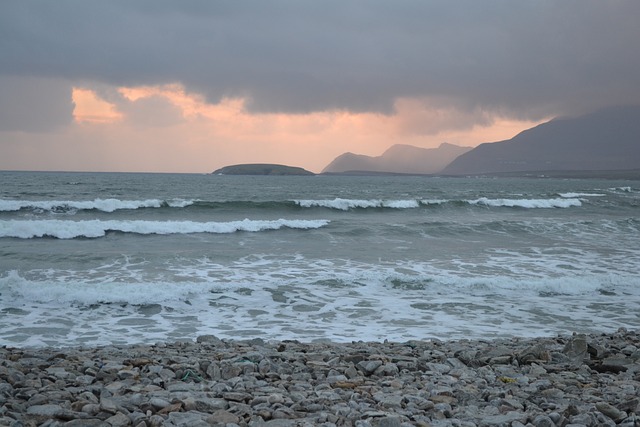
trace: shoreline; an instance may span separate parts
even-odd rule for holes
[[[0,426],[216,426],[411,426],[561,426],[640,425],[640,342],[640,332],[621,328],[617,332],[534,338],[505,338],[485,340],[325,343],[303,343],[292,340],[269,342],[258,339],[241,341],[221,340],[209,334],[195,340],[159,344],[64,348],[28,348],[0,347]]]

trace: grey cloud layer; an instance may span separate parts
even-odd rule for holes
[[[41,78],[24,78],[11,76],[0,77],[0,131],[50,132],[63,127],[71,123],[74,106],[71,98],[72,90],[70,85],[57,79]]]
[[[334,108],[361,111],[391,111],[397,97],[439,97],[464,109],[484,108],[523,118],[537,118],[554,114],[571,114],[604,106],[640,102],[640,57],[637,46],[640,35],[640,1],[634,0],[605,1],[597,0],[513,1],[509,0],[423,1],[178,1],[36,1],[6,0],[0,3],[0,74],[41,76],[124,85],[157,84],[179,82],[215,101],[225,96],[245,96],[251,100],[250,108],[257,111],[307,112]]]

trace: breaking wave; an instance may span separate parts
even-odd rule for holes
[[[321,207],[346,211],[351,209],[360,208],[392,208],[399,209],[416,208],[420,206],[419,200],[384,200],[372,199],[368,200],[364,199],[347,199],[337,198],[332,200],[296,200],[295,203],[304,208],[317,207]]]
[[[81,210],[97,210],[105,212],[113,212],[117,210],[148,208],[159,208],[163,207],[182,208],[193,204],[194,200],[178,200],[180,199],[166,201],[157,199],[137,200],[99,199],[84,201],[37,201],[15,200],[0,199],[0,211],[6,211],[4,212],[26,210],[45,211],[57,213],[66,213]]]
[[[480,199],[468,201],[469,204],[476,205],[482,205],[492,207],[507,207],[530,208],[565,208],[582,206],[582,202],[576,198],[565,198],[543,199],[498,199],[478,198]]]
[[[490,199],[485,197],[474,200],[444,200],[440,199],[424,200],[417,200],[413,199],[403,200],[355,199],[344,199],[338,198],[331,200],[296,200],[295,203],[304,208],[319,207],[346,211],[354,209],[381,208],[406,209],[417,208],[421,206],[426,206],[441,205],[450,203],[455,204],[465,204],[495,207],[543,208],[565,208],[582,206],[581,200],[577,198],[530,199]]]
[[[606,194],[598,193],[582,193],[570,192],[568,193],[559,193],[558,195],[563,198],[570,198],[589,197],[602,197],[606,196]]]
[[[285,219],[271,220],[253,220],[245,219],[240,221],[222,222],[165,221],[150,221],[134,220],[124,221],[114,220],[104,221],[98,220],[76,221],[50,220],[18,220],[0,221],[0,237],[9,237],[26,239],[44,237],[52,237],[60,239],[70,239],[82,237],[89,238],[103,237],[109,232],[118,232],[148,235],[153,234],[163,235],[174,234],[208,233],[219,234],[233,233],[238,231],[257,232],[286,228],[293,229],[317,229],[325,226],[330,222],[326,220],[289,220]]]
[[[221,209],[266,210],[277,210],[284,211],[293,209],[320,208],[345,211],[360,209],[414,209],[422,207],[437,207],[447,205],[469,205],[497,207],[540,208],[564,208],[581,206],[583,201],[582,197],[604,196],[600,194],[575,193],[562,193],[557,198],[525,199],[495,199],[483,197],[475,200],[421,199],[348,199],[344,198],[270,201],[215,201],[175,199],[171,200],[151,199],[141,200],[97,199],[89,201],[28,201],[0,199],[0,212],[7,212],[30,211],[37,213],[72,214],[82,210],[88,211],[93,210],[109,213],[121,210],[133,210],[149,208],[191,208],[197,210]]]

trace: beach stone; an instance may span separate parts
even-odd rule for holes
[[[162,398],[156,397],[152,397],[149,401],[150,404],[157,409],[161,409],[166,407],[170,405],[171,403],[167,400]]]
[[[377,427],[401,427],[402,425],[402,421],[400,417],[389,416],[385,416],[374,420],[372,423],[372,426]]]
[[[161,409],[157,412],[157,414],[162,415],[170,414],[170,413],[179,411],[181,410],[183,406],[182,402],[177,402],[169,405]]]
[[[178,427],[210,427],[210,425],[205,419],[208,415],[196,412],[171,412],[168,416],[166,425]]]
[[[32,415],[43,417],[52,418],[63,420],[67,421],[75,419],[85,419],[90,417],[86,414],[81,412],[75,412],[61,407],[57,405],[35,405],[27,409],[27,414]]]
[[[143,413],[137,410],[129,414],[128,413],[129,420],[130,419],[132,424],[135,426],[142,422],[146,424],[147,416]]]
[[[241,392],[225,392],[227,393],[223,393],[223,397],[226,401],[243,402],[247,402],[251,399],[251,395],[249,393]]]
[[[237,377],[242,373],[242,369],[240,366],[228,363],[229,362],[223,362],[220,367],[221,375],[221,379],[228,380],[232,378]]]
[[[535,417],[532,423],[535,427],[556,427],[556,425],[550,417],[546,415],[537,415],[539,416]]]
[[[120,412],[119,412],[114,415],[110,417],[105,420],[105,423],[112,427],[126,427],[130,425],[131,425],[131,420],[127,416]]]
[[[629,399],[615,405],[617,409],[627,412],[632,412],[636,413],[640,412],[640,398],[636,397]]]
[[[488,416],[483,418],[483,425],[490,426],[506,426],[516,421],[521,422],[526,422],[527,415],[520,412],[511,411],[504,414]]]
[[[371,360],[369,361],[362,361],[360,362],[356,365],[358,369],[364,373],[364,374],[369,376],[373,374],[383,363],[381,360]]]
[[[614,421],[614,422],[618,423],[627,417],[626,413],[611,405],[606,402],[597,402],[595,405],[596,409],[606,416]]]
[[[585,334],[574,334],[569,340],[564,347],[562,352],[569,358],[572,364],[579,365],[590,358],[589,356],[587,344],[587,339]]]
[[[101,410],[111,414],[115,414],[118,410],[118,406],[114,400],[109,398],[101,398],[100,401],[100,408]]]
[[[636,415],[632,415],[627,418],[619,423],[618,426],[623,427],[640,427],[640,416]]]
[[[164,424],[165,420],[166,419],[159,415],[150,415],[147,423],[148,427],[162,427]]]
[[[383,408],[397,408],[401,407],[403,399],[402,395],[389,394],[384,392],[380,392],[373,395],[374,400]]]
[[[207,344],[215,346],[224,346],[224,342],[215,336],[213,335],[201,335],[196,338],[196,342],[202,344]]]
[[[87,414],[92,415],[97,415],[101,410],[101,409],[99,404],[87,404],[82,406],[81,411]]]
[[[297,422],[295,420],[283,419],[268,420],[266,421],[259,417],[255,417],[250,420],[248,424],[249,427],[292,427],[297,426]]]
[[[227,400],[218,398],[199,398],[189,397],[182,400],[182,402],[186,411],[193,411],[206,412],[211,413],[221,409],[227,409],[229,406]]]
[[[205,420],[211,424],[236,424],[240,422],[240,418],[236,415],[226,410],[217,410]]]
[[[517,354],[516,358],[520,364],[544,363],[551,360],[551,356],[544,343],[538,343],[534,345],[529,347]]]
[[[61,425],[65,427],[105,427],[105,421],[98,418],[94,418],[90,419],[77,419],[68,421]]]
[[[392,363],[386,363],[374,370],[374,374],[380,376],[394,376],[398,374],[399,370],[396,364]]]

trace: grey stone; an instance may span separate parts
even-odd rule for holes
[[[619,427],[640,427],[640,416],[636,415],[633,415],[625,419],[618,424]]]
[[[482,421],[482,425],[489,426],[499,426],[508,425],[514,421],[525,422],[527,417],[525,413],[512,411],[505,414],[495,415],[483,417]]]
[[[69,410],[58,405],[46,404],[48,405],[36,405],[32,406],[27,409],[27,414],[32,415],[43,417],[52,418],[63,420],[86,419],[91,417],[85,413],[81,412],[77,412]]]
[[[402,425],[402,421],[400,417],[388,416],[387,416],[379,418],[373,420],[372,425],[375,427],[401,427]]]
[[[31,415],[45,416],[52,418],[58,417],[63,411],[63,407],[62,409],[59,405],[49,404],[42,405],[35,405],[31,406],[27,409],[27,413]]]
[[[170,405],[171,404],[168,400],[158,397],[151,397],[149,401],[150,405],[151,405],[157,409],[161,409]]]
[[[556,427],[556,425],[549,416],[545,415],[537,415],[539,416],[535,417],[532,423],[535,427]]]
[[[205,420],[211,424],[236,424],[241,420],[238,416],[226,410],[217,410],[212,414]]]
[[[372,375],[375,371],[375,370],[381,366],[382,366],[383,362],[380,360],[371,360],[367,361],[362,361],[357,364],[357,368],[367,375]]]
[[[105,427],[105,421],[97,418],[92,419],[77,419],[66,422],[62,425],[65,427]]]
[[[106,419],[105,421],[109,426],[114,427],[126,427],[130,425],[131,425],[131,420],[127,416],[120,412],[119,412],[114,415]]]
[[[587,343],[587,339],[585,334],[574,334],[569,340],[564,347],[563,352],[570,360],[572,364],[576,365],[580,365],[585,361],[590,359],[588,351]]]
[[[227,362],[223,362],[220,367],[221,375],[221,379],[227,380],[238,376],[243,372],[242,367],[234,364],[231,364]]]
[[[149,417],[148,427],[162,427],[164,424],[165,419],[161,416],[157,415],[153,415]]]
[[[118,406],[116,402],[112,399],[108,398],[101,398],[100,401],[100,408],[101,410],[111,414],[115,414],[118,410]]]
[[[173,412],[169,413],[167,420],[169,425],[177,427],[210,427],[210,424],[206,420],[207,414],[192,411],[190,412]]]
[[[99,404],[87,404],[82,406],[82,412],[86,413],[90,415],[97,415],[100,411],[101,409]]]
[[[202,335],[197,337],[196,341],[197,343],[214,345],[215,346],[224,346],[224,342],[215,336],[213,335]]]
[[[374,400],[377,402],[380,407],[385,408],[400,408],[403,400],[403,396],[396,394],[391,394],[384,392],[380,392],[373,395]]]
[[[597,402],[595,405],[596,409],[609,418],[618,423],[627,417],[626,413],[611,405],[605,402]]]
[[[185,410],[190,411],[197,411],[211,413],[221,409],[226,409],[229,407],[229,403],[225,399],[215,398],[199,398],[189,397],[182,400]]]

